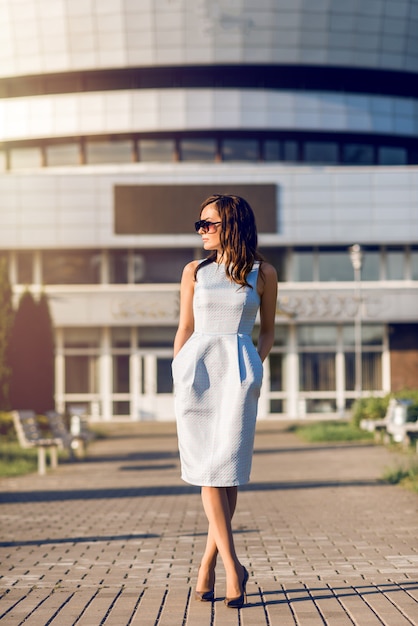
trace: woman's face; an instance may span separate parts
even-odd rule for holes
[[[198,232],[201,236],[204,249],[210,251],[218,251],[218,258],[222,253],[222,248],[220,240],[221,223],[220,223],[210,229],[215,232],[203,232],[203,228]],[[221,222],[221,218],[217,210],[216,204],[214,203],[205,206],[200,215],[200,220],[204,220],[210,222]]]

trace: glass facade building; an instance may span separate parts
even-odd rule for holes
[[[275,345],[266,364],[259,416],[301,417],[320,413],[344,415],[359,394],[380,394],[418,384],[418,3],[414,0],[376,0],[369,2],[262,0],[109,0],[93,3],[82,0],[0,0],[3,45],[0,50],[0,255],[7,258],[16,299],[25,288],[48,294],[56,337],[56,409],[63,411],[78,406],[97,419],[174,419],[170,366],[179,305],[179,282],[184,264],[202,257],[199,238],[192,232],[200,202],[212,192],[239,193],[250,201],[258,218],[261,253],[277,268],[279,283]],[[357,242],[364,249],[360,281],[356,279],[347,248]],[[355,366],[361,351],[361,389]],[[361,345],[355,331],[361,325]]]

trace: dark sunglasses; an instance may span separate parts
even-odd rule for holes
[[[196,222],[195,223],[195,229],[198,233],[201,229],[205,234],[207,233],[211,233],[211,234],[215,233],[217,229],[216,228],[217,224],[218,225],[222,223],[220,221],[216,222],[212,222],[205,220],[200,220]]]

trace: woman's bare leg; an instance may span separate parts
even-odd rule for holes
[[[241,592],[242,574],[242,568],[235,551],[231,525],[231,511],[227,488],[223,487],[202,487],[202,500],[205,512],[208,519],[211,539],[214,543],[222,559],[226,572],[227,586],[226,593],[227,597],[235,597],[239,596]],[[232,499],[231,504],[237,501],[232,492],[229,494]]]
[[[214,571],[216,566],[218,551],[212,531],[210,523],[209,525],[207,539],[204,553],[201,560],[201,565],[199,569],[196,589],[202,592],[206,592],[212,590],[214,583]],[[237,501],[238,487],[227,487],[226,490],[228,500],[230,520],[232,520],[235,510]]]

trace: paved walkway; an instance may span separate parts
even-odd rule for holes
[[[418,496],[400,488],[378,482],[384,468],[396,464],[395,455],[382,447],[358,445],[328,445],[306,446],[274,420],[258,424],[252,482],[241,491],[235,520],[237,550],[250,572],[248,605],[239,611],[228,609],[222,604],[225,582],[222,566],[218,567],[215,603],[200,603],[193,600],[195,576],[203,546],[206,524],[197,490],[181,482],[173,423],[142,423],[112,427],[112,437],[92,443],[86,462],[64,463],[44,477],[32,476],[0,481],[0,584],[0,620],[3,626],[101,626],[325,626],[418,626]]]

